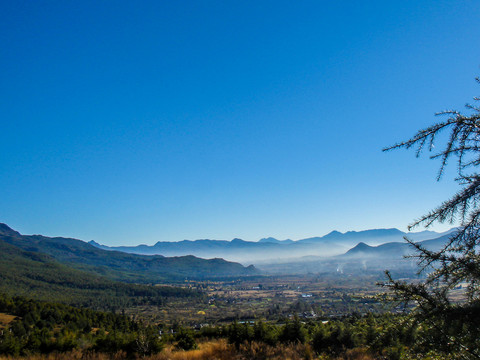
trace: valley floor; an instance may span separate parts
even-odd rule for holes
[[[381,313],[389,309],[377,297],[382,290],[376,283],[383,280],[383,275],[375,275],[353,276],[345,274],[310,275],[268,276],[248,277],[219,281],[190,281],[175,285],[201,291],[207,295],[206,301],[201,302],[196,299],[187,298],[172,300],[161,306],[138,306],[126,309],[126,313],[134,317],[138,317],[150,322],[163,324],[167,327],[179,323],[189,326],[228,324],[236,319],[240,321],[256,321],[260,319],[274,322],[297,316],[303,320],[340,318],[352,314]]]

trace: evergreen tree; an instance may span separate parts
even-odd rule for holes
[[[296,315],[293,321],[287,320],[280,334],[279,339],[282,343],[304,343],[306,339],[306,331],[302,324]]]
[[[197,348],[197,344],[194,337],[193,333],[191,329],[188,329],[181,327],[175,338],[177,341],[176,347],[177,349],[186,350],[184,351],[192,350]]]
[[[388,280],[386,286],[393,290],[394,299],[415,305],[412,317],[422,322],[422,329],[431,348],[451,353],[456,353],[466,358],[480,358],[480,256],[479,252],[480,228],[480,107],[467,104],[467,115],[453,110],[438,113],[446,119],[416,133],[411,139],[397,144],[384,150],[403,148],[416,150],[417,158],[424,149],[432,153],[431,159],[440,159],[440,169],[437,180],[441,178],[449,160],[455,159],[457,169],[457,179],[460,189],[455,195],[430,212],[414,222],[409,229],[419,226],[428,227],[435,223],[460,223],[458,231],[452,234],[445,246],[440,251],[432,251],[413,241],[406,239],[415,249],[420,271],[426,273],[426,279],[419,283],[408,283],[394,280],[387,271]],[[451,295],[453,289],[463,284],[467,284],[465,298],[461,301],[453,301]],[[448,132],[448,139],[442,142],[438,135],[443,132]],[[480,97],[473,100],[479,101]]]

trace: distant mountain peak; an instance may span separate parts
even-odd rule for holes
[[[381,228],[379,229],[373,229],[357,231],[349,231],[344,234],[345,235],[368,235],[370,236],[375,235],[380,236],[401,235],[406,234],[400,230],[396,228]]]
[[[346,255],[355,255],[361,253],[366,252],[373,248],[374,247],[370,246],[363,242],[359,242],[358,244],[347,252]]]
[[[334,237],[343,235],[344,234],[336,230],[334,230],[324,236],[323,238]]]
[[[276,243],[281,241],[273,237],[268,237],[266,238],[262,238],[257,242],[270,243]]]
[[[269,243],[282,244],[293,243],[294,241],[290,239],[280,240],[273,237],[266,237],[268,238],[263,238],[258,241],[260,243]]]
[[[372,247],[367,244],[363,242],[359,242],[353,249],[361,250],[364,249],[368,249]]]

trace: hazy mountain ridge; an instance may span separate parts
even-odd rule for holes
[[[417,233],[406,233],[394,228],[389,229],[375,229],[360,231],[349,231],[344,233],[333,231],[321,237],[311,237],[294,241],[290,239],[282,240],[271,237],[263,238],[256,242],[237,239],[231,241],[203,239],[197,240],[184,240],[176,242],[160,241],[153,245],[123,246],[104,246],[92,241],[90,243],[95,246],[107,250],[115,250],[134,254],[176,256],[194,255],[203,258],[217,257],[249,264],[257,262],[272,261],[279,259],[297,258],[308,256],[330,257],[343,254],[361,241],[373,246],[389,242],[404,242],[405,235],[418,241],[439,237],[443,234],[430,231],[425,231]]]
[[[417,276],[418,268],[416,258],[404,258],[415,253],[414,248],[404,240],[403,242],[389,242],[375,246],[368,245],[364,242],[360,242],[355,246],[343,254],[329,257],[308,256],[292,259],[282,259],[276,262],[262,262],[256,263],[256,266],[263,271],[273,274],[295,274],[318,273],[347,273],[355,276],[362,273],[371,273],[382,274],[387,269],[398,275],[405,276]],[[441,236],[436,238],[416,242],[429,250],[437,251],[444,247],[451,237],[452,232],[457,230],[455,228],[446,232],[438,234],[439,233],[429,232],[427,238],[436,234]]]
[[[403,242],[404,243],[396,242],[387,243],[376,246],[370,246],[362,242],[344,254],[343,257],[374,257],[378,256],[396,258],[413,254],[415,251],[413,247],[409,243]],[[450,237],[451,235],[447,234],[434,239],[419,241],[418,244],[420,244],[427,249],[432,251],[433,250],[438,251],[444,246]]]
[[[260,243],[268,243],[285,244],[290,244],[294,242],[294,240],[289,239],[281,240],[271,237],[267,237],[269,238],[263,238],[258,241]]]

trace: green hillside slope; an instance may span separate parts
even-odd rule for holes
[[[32,298],[60,302],[99,309],[109,309],[122,308],[147,303],[159,305],[173,297],[195,297],[202,298],[202,294],[191,290],[165,286],[159,287],[143,285],[128,284],[110,280],[106,278],[72,268],[57,262],[51,257],[44,254],[26,251],[0,240],[0,292],[16,296],[20,295]]]
[[[113,280],[140,283],[154,283],[176,281],[186,278],[210,278],[231,276],[250,275],[259,273],[253,266],[245,267],[240,264],[226,261],[222,259],[213,259],[207,260],[189,256],[167,258],[162,256],[149,256],[129,254],[116,251],[111,251],[100,249],[80,240],[58,237],[52,238],[39,235],[26,236],[14,231],[6,225],[0,223],[0,241],[10,244],[29,252],[49,255],[58,262],[80,270],[107,277]]]

